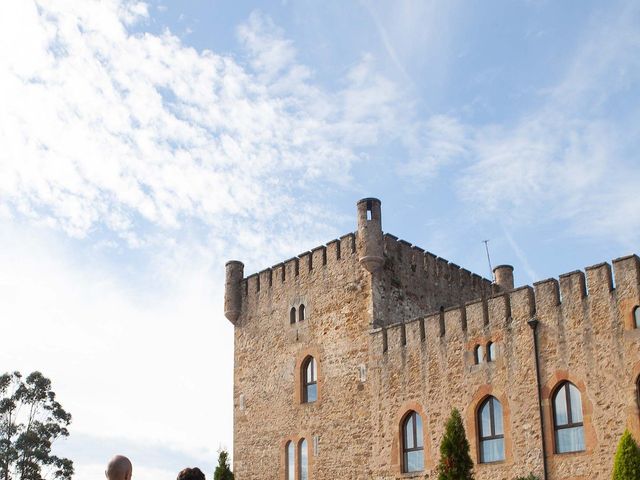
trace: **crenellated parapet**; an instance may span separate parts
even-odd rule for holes
[[[427,347],[457,348],[450,342],[459,342],[458,348],[464,347],[468,339],[483,335],[487,336],[496,331],[514,331],[528,328],[528,321],[535,317],[543,323],[560,321],[566,323],[565,318],[575,322],[576,318],[582,319],[583,327],[594,328],[587,324],[603,321],[601,309],[591,315],[597,305],[614,306],[609,323],[618,322],[620,331],[624,329],[633,308],[640,303],[640,259],[636,254],[613,260],[613,269],[609,263],[602,263],[588,267],[584,271],[576,271],[561,275],[558,279],[548,279],[534,283],[534,287],[528,286],[497,293],[458,306],[454,306],[404,321],[400,321],[372,330],[374,348],[379,353],[384,353],[408,346],[427,343]],[[424,257],[430,266],[427,270],[446,277],[447,267],[425,251]],[[384,238],[398,249],[398,256],[408,258],[412,253],[412,248],[399,240]],[[449,274],[456,267],[449,265]]]

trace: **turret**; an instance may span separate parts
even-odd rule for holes
[[[241,283],[244,276],[244,266],[242,262],[234,260],[227,262],[225,266],[226,270],[224,305],[224,314],[234,325],[240,315],[241,307]]]
[[[384,262],[383,247],[383,240],[381,222],[381,201],[375,198],[367,198],[360,200],[357,204],[359,261],[365,269],[372,273],[382,266]]]
[[[495,279],[495,283],[504,291],[509,291],[514,289],[514,285],[513,266],[509,265],[499,265],[494,268],[493,271]]]

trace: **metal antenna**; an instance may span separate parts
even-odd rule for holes
[[[495,282],[495,279],[491,263],[491,261],[488,246],[489,239],[485,240],[483,240],[483,242],[485,245],[485,246],[489,267],[493,281]]]

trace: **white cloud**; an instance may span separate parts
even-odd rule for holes
[[[337,91],[327,91],[315,84],[312,70],[297,62],[295,49],[268,17],[255,12],[237,31],[247,56],[240,58],[189,48],[168,30],[159,35],[129,32],[149,21],[149,6],[140,2],[109,0],[103,1],[15,0],[0,3],[0,145],[0,318],[9,318],[2,334],[15,340],[0,352],[0,361],[6,369],[41,370],[52,379],[60,399],[74,416],[72,436],[112,445],[117,438],[213,462],[220,442],[231,448],[232,328],[221,315],[223,261],[241,257],[251,270],[292,254],[335,228],[336,214],[326,210],[325,193],[335,185],[348,186],[352,165],[367,159],[361,152],[395,131],[404,106],[394,85],[375,71],[375,60],[367,54],[346,74]],[[77,461],[79,480],[101,473],[104,451]],[[169,469],[133,459],[138,472],[168,478]]]
[[[309,193],[309,204],[303,205],[305,196],[296,195],[297,209],[311,208],[311,197],[318,199],[323,185],[346,184],[352,163],[363,160],[358,150],[374,145],[395,126],[401,107],[395,85],[375,73],[373,60],[367,56],[346,75],[341,91],[327,92],[313,83],[313,71],[297,62],[295,49],[268,17],[255,12],[237,31],[246,50],[249,66],[229,56],[189,48],[167,30],[161,35],[128,33],[128,25],[147,19],[148,8],[140,2],[72,2],[19,0],[2,3],[0,50],[5,67],[0,73],[4,104],[0,117],[0,197],[14,212],[81,238],[106,228],[133,247],[153,241],[153,232],[174,238],[191,222],[218,229],[221,238],[233,230],[235,239],[252,239],[257,231],[268,245],[292,223],[295,213],[293,191]],[[321,214],[305,224],[307,238],[326,228]]]
[[[561,220],[569,230],[580,235],[606,237],[630,246],[640,240],[640,198],[636,194],[640,176],[637,161],[639,104],[628,99],[637,99],[640,80],[640,62],[633,54],[640,46],[639,9],[636,2],[623,2],[605,17],[595,15],[580,48],[569,62],[564,77],[554,86],[541,93],[543,101],[541,106],[525,113],[508,124],[476,125],[464,122],[454,116],[433,116],[410,133],[414,154],[401,168],[402,172],[416,179],[432,177],[443,172],[443,166],[454,165],[457,171],[455,184],[459,196],[474,208],[476,214],[498,217],[510,224],[525,224]]]

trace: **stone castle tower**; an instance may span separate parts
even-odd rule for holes
[[[241,261],[229,261],[226,266],[225,315],[235,326],[234,402],[234,472],[237,479],[304,480],[434,478],[445,422],[454,406],[462,413],[477,480],[510,480],[533,473],[543,479],[609,479],[616,443],[626,427],[640,439],[640,259],[635,255],[613,260],[613,271],[606,262],[514,290],[513,267],[496,267],[494,283],[383,231],[380,200],[368,198],[357,203],[357,231],[246,278]]]

